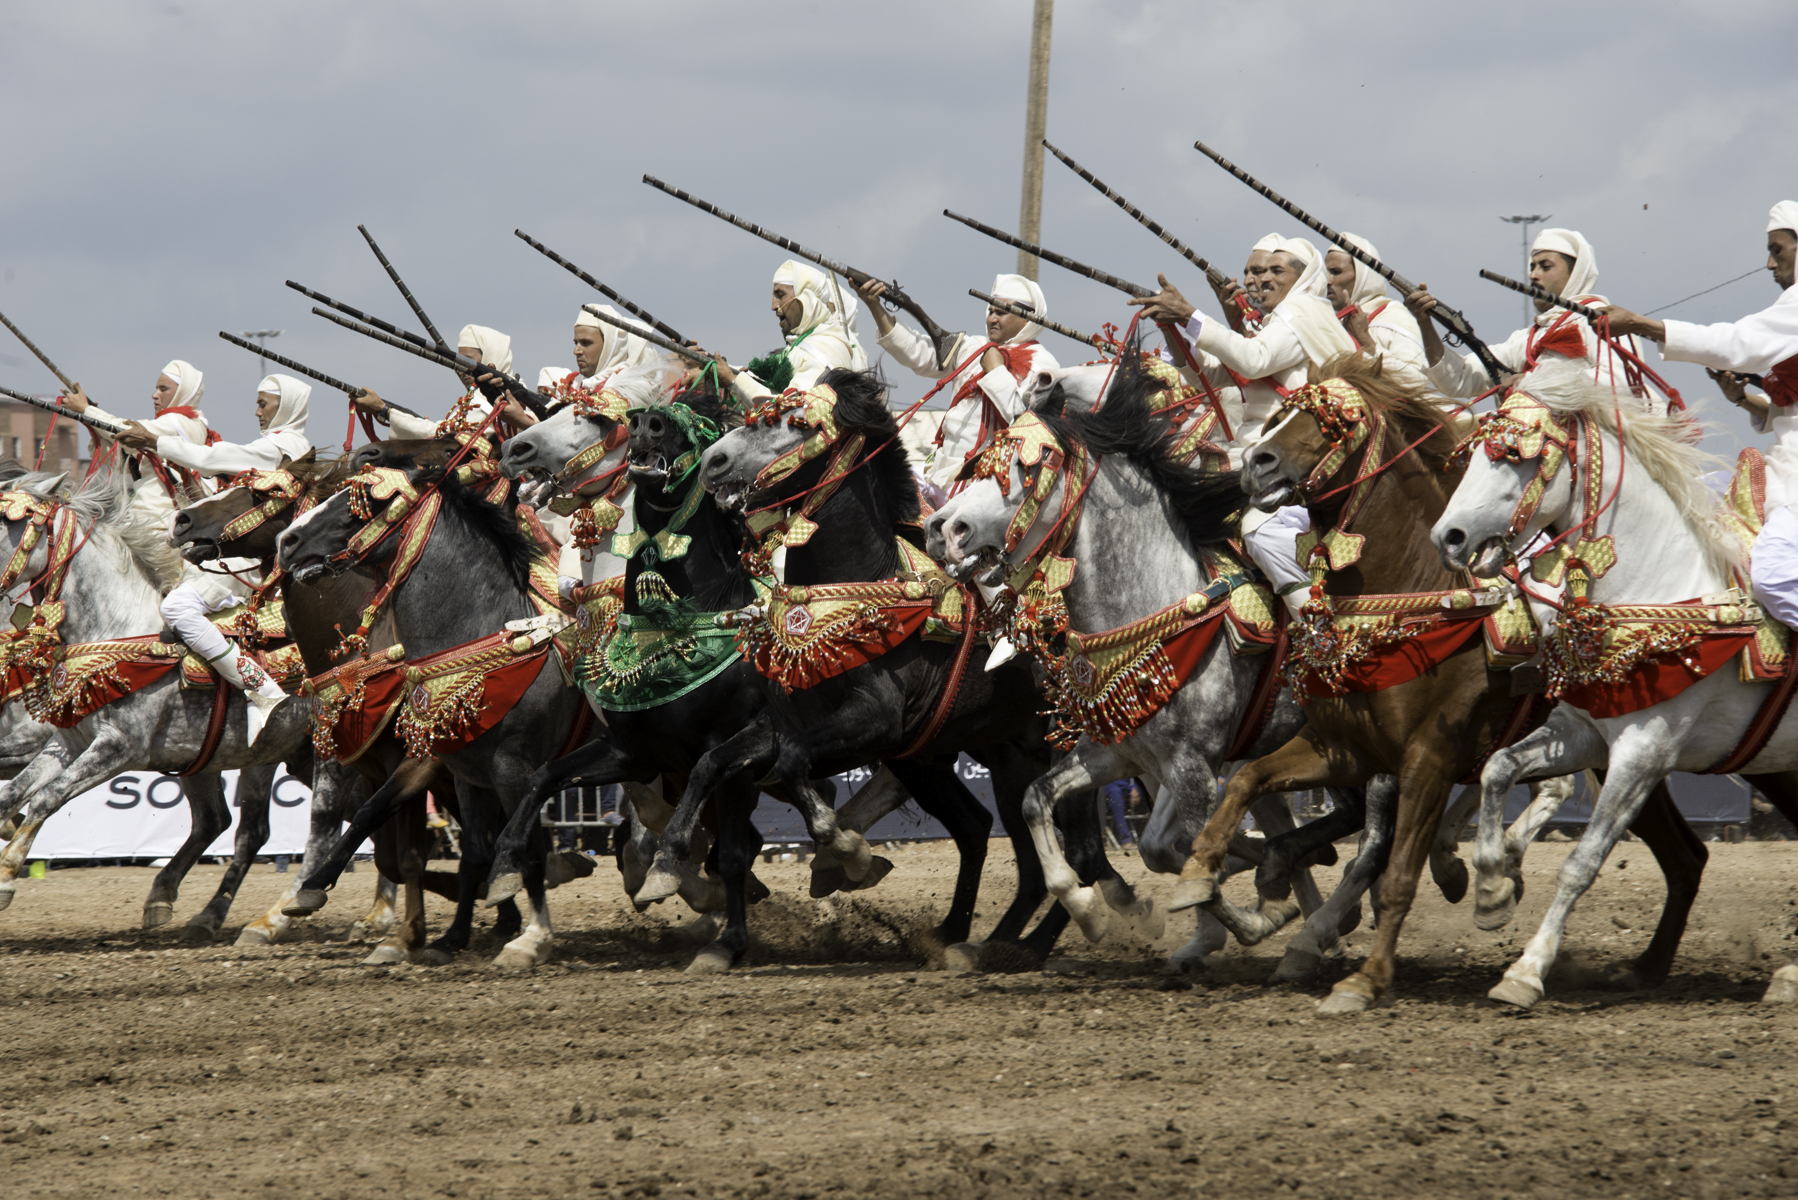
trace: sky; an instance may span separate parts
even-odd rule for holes
[[[366,224],[446,337],[470,321],[509,332],[521,374],[570,361],[570,326],[591,291],[512,236],[521,227],[687,335],[740,363],[779,344],[767,291],[783,252],[640,184],[646,171],[825,253],[904,285],[943,326],[978,329],[983,307],[965,293],[1016,267],[1015,252],[941,217],[943,207],[1017,229],[1031,1],[538,3],[13,1],[0,8],[0,307],[101,404],[122,415],[147,414],[155,374],[173,357],[203,369],[210,422],[230,439],[253,437],[257,360],[215,333],[278,327],[272,348],[429,415],[446,410],[459,389],[448,372],[324,323],[281,281],[292,278],[410,328],[418,326],[355,230]],[[1522,245],[1501,214],[1545,213],[1595,242],[1604,294],[1638,312],[1670,303],[1759,266],[1767,208],[1798,193],[1790,113],[1798,108],[1798,6],[1776,0],[1477,4],[1060,0],[1055,12],[1048,119],[1049,138],[1231,274],[1261,234],[1305,231],[1190,147],[1201,139],[1330,224],[1371,238],[1390,264],[1462,310],[1493,343],[1522,324],[1522,299],[1476,277],[1481,266],[1521,276]],[[1043,244],[1146,286],[1162,271],[1210,312],[1217,309],[1197,272],[1051,158],[1043,198]],[[1123,295],[1045,264],[1041,276],[1053,317],[1086,330],[1129,319]],[[1698,370],[1671,363],[1665,373],[1717,428],[1707,447],[1727,457],[1756,438]],[[1665,312],[1695,322],[1733,319],[1771,303],[1777,290],[1763,272]],[[0,330],[0,384],[51,395],[56,382]],[[311,436],[329,446],[346,421],[342,395],[315,388]],[[900,400],[916,398],[925,383],[887,363]],[[1084,358],[1068,340],[1044,334],[1064,362]]]

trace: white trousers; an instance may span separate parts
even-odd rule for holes
[[[1798,515],[1791,506],[1782,506],[1769,515],[1752,548],[1751,582],[1754,596],[1774,618],[1791,628],[1798,628]]]
[[[1267,577],[1276,592],[1283,598],[1294,615],[1308,598],[1310,576],[1297,561],[1296,542],[1299,535],[1310,530],[1311,524],[1308,512],[1304,506],[1286,506],[1268,515],[1259,524],[1245,523],[1252,526],[1244,533],[1244,544],[1249,555]]]
[[[235,596],[228,599],[224,603],[209,605],[197,587],[184,581],[171,590],[160,605],[161,615],[178,634],[191,650],[210,662],[228,652],[229,642],[207,618],[208,613],[227,607],[236,602]]]

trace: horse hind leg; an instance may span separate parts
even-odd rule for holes
[[[1359,924],[1362,897],[1385,868],[1390,852],[1398,790],[1396,779],[1388,774],[1374,777],[1366,787],[1363,834],[1355,855],[1332,894],[1288,942],[1281,961],[1272,978],[1275,982],[1308,984],[1314,982],[1321,971],[1323,960],[1346,934]]]
[[[423,948],[426,937],[423,879],[430,836],[422,798],[413,798],[376,835],[376,858],[380,879],[391,884],[395,879],[404,895],[404,918],[395,924],[391,899],[386,903],[388,932],[362,962],[366,965],[403,962]],[[377,904],[387,898],[378,895]]]
[[[1466,895],[1470,879],[1467,865],[1458,852],[1461,834],[1478,809],[1481,793],[1477,782],[1459,788],[1451,800],[1438,827],[1436,838],[1430,853],[1429,866],[1432,878],[1445,900],[1451,904],[1458,904]]]
[[[1697,894],[1709,853],[1677,808],[1665,779],[1656,784],[1630,828],[1648,845],[1665,877],[1666,895],[1654,935],[1645,951],[1630,963],[1617,965],[1608,974],[1609,985],[1632,990],[1657,986],[1666,980]]]
[[[1798,771],[1777,774],[1755,775],[1746,777],[1786,819],[1798,824]],[[1765,1004],[1798,1004],[1798,959],[1776,970],[1762,999]]]
[[[221,776],[216,772],[205,772],[182,781],[181,786],[189,805],[192,823],[188,837],[154,879],[143,908],[143,927],[148,930],[158,928],[172,921],[174,901],[178,898],[180,884],[207,848],[230,826],[230,815],[224,796]]]

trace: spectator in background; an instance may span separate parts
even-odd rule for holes
[[[1128,812],[1134,805],[1146,802],[1146,794],[1139,780],[1131,777],[1106,785],[1102,790],[1120,846],[1130,846],[1135,844],[1135,835],[1128,822]]]

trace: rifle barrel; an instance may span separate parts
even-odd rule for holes
[[[592,305],[583,305],[583,310],[603,322],[641,338],[650,343],[703,365],[715,361],[713,356],[654,333],[636,328],[602,312]]]
[[[1479,273],[1482,278],[1523,294],[1573,312],[1595,322],[1603,315],[1602,311],[1567,299],[1551,292],[1532,282],[1515,280],[1482,268]]]
[[[62,384],[67,391],[75,391],[75,385],[48,357],[44,352],[40,349],[8,318],[4,314],[0,314],[0,320],[15,336]]]
[[[1002,311],[1038,324],[1053,331],[1102,351],[1108,349],[1108,345],[1095,335],[1089,335],[1036,314],[1030,309],[1010,300],[990,295],[970,287],[968,294],[984,301],[989,305]]]
[[[459,374],[474,375],[481,372],[499,380],[499,386],[541,419],[550,415],[551,409],[540,395],[517,380],[492,367],[457,356],[452,358],[429,347],[415,344],[402,338],[314,306],[311,312],[345,328],[406,351],[429,362],[446,367]]]
[[[401,338],[419,347],[432,350],[440,354],[449,352],[437,350],[421,336],[401,328],[291,280],[286,280],[286,286],[310,298],[390,335]]]
[[[649,324],[668,338],[681,343],[688,341],[680,333],[633,303],[545,245],[519,229],[515,229],[515,235],[536,250],[644,322]]]
[[[426,330],[435,346],[442,352],[448,353],[452,350],[440,335],[397,271],[391,264],[365,226],[359,224],[357,228],[414,313]]]
[[[366,389],[355,387],[284,356],[271,352],[244,339],[224,331],[219,331],[219,337],[262,357],[268,359],[335,389],[342,391],[352,398],[363,393]]]
[[[980,222],[945,209],[944,215],[988,236],[1093,280],[1108,285],[1137,299],[1156,295],[1154,291],[1092,267]]]
[[[74,420],[89,427],[111,435],[116,435],[125,431],[123,427],[101,419],[90,416],[84,412],[77,412],[54,402],[41,399],[0,386],[0,395],[45,411]]]
[[[1045,138],[1042,144],[1061,161],[1134,219],[1203,272],[1214,287],[1221,288],[1228,284],[1228,278],[1220,271],[1160,225]]]

